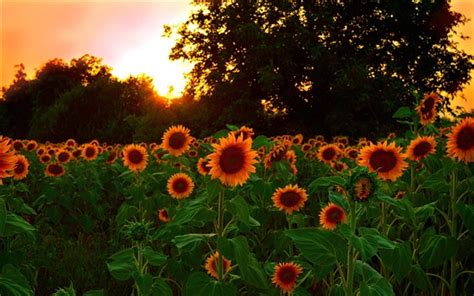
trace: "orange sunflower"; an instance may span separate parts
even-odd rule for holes
[[[434,121],[436,117],[436,107],[440,100],[439,96],[436,93],[432,92],[432,93],[425,95],[424,99],[420,102],[420,104],[416,109],[416,110],[419,115],[421,124],[426,125]]]
[[[48,154],[44,154],[40,156],[40,162],[43,163],[47,163],[51,160],[51,156]]]
[[[319,160],[325,163],[329,164],[340,157],[342,151],[341,150],[337,145],[333,144],[329,144],[321,147],[320,148],[317,156]]]
[[[68,139],[66,142],[66,146],[70,148],[73,148],[77,146],[77,144],[75,140],[73,139]]]
[[[181,125],[176,126],[172,126],[164,133],[163,138],[162,147],[169,152],[169,154],[176,156],[180,156],[181,155],[188,150],[191,142],[190,131],[189,129]]]
[[[36,149],[38,145],[36,141],[32,140],[28,141],[28,142],[26,146],[26,148],[28,151],[32,151]]]
[[[111,164],[115,162],[118,157],[118,153],[116,149],[112,149],[109,153],[106,161],[108,164]]]
[[[218,178],[225,185],[230,186],[243,185],[249,177],[250,173],[254,173],[256,170],[254,164],[257,163],[257,152],[251,149],[252,141],[250,138],[243,140],[242,136],[236,138],[232,133],[226,138],[221,138],[218,144],[213,144],[215,151],[208,156],[209,160],[209,166],[211,167],[210,174],[212,179]]]
[[[289,148],[287,145],[283,144],[279,144],[275,146],[270,150],[270,151],[265,157],[263,161],[264,165],[265,168],[270,169],[274,163],[279,161],[286,160],[287,153]]]
[[[65,171],[63,166],[61,164],[57,163],[51,163],[50,165],[49,163],[45,170],[45,174],[46,176],[57,177],[64,175]]]
[[[183,199],[189,197],[192,193],[194,188],[194,184],[192,180],[187,174],[183,173],[178,173],[169,178],[169,179],[167,183],[167,188],[168,192],[173,198],[178,199]]]
[[[452,128],[451,132],[448,136],[447,145],[447,153],[449,157],[455,158],[466,163],[474,162],[474,117],[469,117],[464,119],[459,123]]]
[[[14,154],[14,151],[10,151],[11,146],[10,146],[9,142],[11,142],[7,139],[2,139],[0,136],[0,185],[2,184],[1,182],[2,178],[10,177],[12,175],[11,172],[15,167],[16,161],[17,160]]]
[[[24,147],[24,145],[22,141],[20,140],[14,140],[12,146],[15,151],[19,151],[23,149]]]
[[[406,153],[408,158],[415,161],[418,161],[435,152],[436,142],[434,137],[432,136],[420,136],[415,139],[411,142],[407,148],[407,153]]]
[[[237,138],[240,136],[242,136],[244,140],[248,138],[251,138],[254,134],[254,133],[253,129],[245,126],[241,126],[238,130],[232,132],[235,136]]]
[[[209,160],[206,158],[199,158],[197,165],[198,172],[202,175],[204,176],[209,174],[210,172],[210,167],[207,165],[209,164]]]
[[[98,150],[97,145],[96,145],[89,143],[90,144],[85,144],[81,151],[82,151],[81,153],[82,157],[86,160],[91,161],[96,159],[98,155]]]
[[[272,282],[286,294],[290,294],[294,288],[298,277],[303,271],[302,267],[298,264],[291,262],[286,263],[280,263],[275,266]]]
[[[160,209],[158,213],[158,217],[160,221],[166,223],[170,221],[170,219],[168,215],[168,213],[166,209]]]
[[[358,149],[357,149],[353,147],[349,147],[345,149],[344,153],[346,157],[350,159],[355,160],[358,158],[359,153]]]
[[[319,215],[320,221],[321,226],[326,229],[330,230],[334,230],[337,226],[338,224],[343,223],[346,221],[346,215],[343,209],[339,206],[335,204],[331,203],[329,203],[326,207],[322,209]]]
[[[378,177],[384,180],[389,180],[394,181],[403,174],[404,170],[408,167],[405,154],[401,153],[401,148],[392,143],[388,145],[385,141],[376,145],[372,144],[361,149],[360,153],[359,164],[360,165],[368,167],[370,172],[377,171]]]
[[[217,251],[213,253],[215,254],[210,255],[206,260],[204,267],[210,276],[215,277],[213,278],[218,278],[218,269],[219,257],[219,252]],[[231,261],[226,258],[223,255],[222,257],[223,273],[224,275],[231,271],[232,267],[231,266]]]
[[[13,170],[13,178],[16,180],[20,180],[24,179],[28,175],[29,169],[29,162],[25,156],[23,155],[17,155],[16,158],[16,162],[15,167]]]
[[[122,152],[122,158],[125,166],[129,168],[132,172],[138,172],[143,171],[146,167],[148,163],[148,155],[146,149],[142,146],[134,144],[130,144],[125,146]]]
[[[57,160],[62,163],[68,163],[73,157],[71,153],[67,150],[61,149],[57,154]]]
[[[288,185],[283,188],[278,188],[274,193],[272,197],[273,202],[275,207],[282,211],[286,212],[286,214],[292,214],[293,211],[299,211],[304,205],[304,204],[308,198],[308,196],[305,190],[300,188],[296,185]]]

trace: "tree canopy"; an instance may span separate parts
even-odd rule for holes
[[[206,125],[218,127],[228,122],[253,125],[258,128],[274,129],[277,125],[281,132],[302,131],[307,133],[367,135],[379,134],[393,129],[393,123],[388,119],[401,105],[411,105],[416,98],[413,94],[413,90],[442,92],[445,96],[445,107],[449,108],[449,101],[470,79],[470,72],[473,68],[473,56],[457,48],[452,37],[457,34],[455,27],[467,21],[462,15],[452,11],[448,1],[296,1],[274,0],[248,1],[237,0],[233,1],[195,1],[206,3],[176,30],[179,38],[170,55],[171,59],[183,59],[195,63],[190,73],[187,91],[204,105],[210,114],[220,114],[209,118]]]

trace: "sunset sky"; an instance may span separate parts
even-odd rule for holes
[[[155,87],[161,95],[178,96],[185,85],[183,74],[191,67],[180,62],[172,62],[168,60],[169,51],[175,41],[162,37],[164,24],[176,24],[186,19],[192,8],[188,0],[167,1],[163,0],[145,1],[140,2],[109,0],[83,1],[79,0],[47,1],[40,0],[30,1],[0,1],[1,16],[0,27],[1,40],[0,55],[1,74],[0,79],[1,86],[7,86],[12,82],[15,71],[14,65],[23,63],[30,75],[48,59],[61,58],[67,61],[73,58],[78,58],[87,53],[103,58],[103,63],[112,67],[115,75],[122,78],[135,74],[145,73],[154,78]],[[474,19],[474,0],[453,0],[452,4],[455,10],[463,13],[469,18]],[[469,109],[474,108],[474,82],[464,90],[464,94],[468,101],[461,103]],[[460,46],[470,53],[474,53],[474,39],[460,40]],[[459,29],[466,35],[474,37],[474,24],[471,22]],[[170,86],[174,89],[170,93]]]

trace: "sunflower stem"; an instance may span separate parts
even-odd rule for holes
[[[414,165],[413,163],[410,167],[410,193],[416,192],[415,191],[415,170]]]
[[[353,247],[351,242],[350,241],[348,245],[347,260],[347,272],[346,295],[348,296],[352,296],[353,294],[353,290],[354,270],[355,258],[353,258]],[[353,234],[355,234],[356,228],[356,205],[354,201],[350,202],[350,227]]]
[[[451,230],[451,236],[456,239],[457,235],[456,222],[456,204],[457,200],[456,193],[457,180],[455,170],[451,174]],[[451,259],[450,289],[450,295],[456,295],[456,254]]]
[[[223,215],[224,209],[224,190],[223,190],[219,193],[218,204],[218,219],[217,232],[218,242],[223,237],[224,223]],[[223,258],[221,250],[217,247],[219,255],[217,267],[218,275],[218,280],[221,281],[223,280]]]
[[[292,226],[290,215],[286,215],[287,220],[288,224],[288,230],[291,230]],[[294,253],[293,249],[293,245],[294,244],[290,243],[289,248],[289,256],[292,257],[293,257],[293,253]]]

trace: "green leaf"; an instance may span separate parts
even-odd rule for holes
[[[339,226],[340,233],[350,241],[352,245],[361,255],[363,261],[367,261],[373,257],[377,252],[377,240],[373,237],[360,237],[352,233],[352,232],[349,226],[345,224]]]
[[[369,265],[360,261],[356,261],[355,266],[355,274],[361,277],[360,286],[360,295],[369,296],[395,296],[393,289],[389,281],[383,277],[374,269]]]
[[[131,277],[133,272],[136,271],[135,265],[134,250],[130,248],[130,249],[121,250],[110,257],[112,261],[107,263],[107,266],[109,271],[115,279],[123,281],[127,280]]]
[[[331,271],[335,266],[337,261],[342,262],[346,262],[347,254],[347,242],[339,235],[335,232],[316,228],[300,228],[286,231],[286,235],[290,237],[305,258],[311,262],[318,268],[321,268],[325,271],[320,275],[323,276]]]
[[[244,224],[249,225],[250,223],[250,211],[247,202],[241,196],[237,196],[231,200],[230,203],[232,205],[229,209],[232,213],[237,219],[235,219],[244,223]]]
[[[34,239],[35,228],[20,216],[10,213],[8,214],[7,214],[5,226],[4,236],[8,237],[11,236],[18,234],[25,234],[28,238],[33,239]]]
[[[226,128],[230,130],[231,131],[235,131],[239,129],[239,127],[235,125],[227,124],[226,123]]]
[[[393,114],[392,118],[399,119],[406,118],[410,118],[412,115],[412,108],[404,106],[405,107],[401,107]]]
[[[137,285],[140,290],[140,295],[146,296],[151,294],[153,282],[153,279],[151,275],[147,273],[143,274],[139,273],[140,272],[134,271],[132,275]]]
[[[467,205],[463,203],[458,203],[456,207],[461,218],[463,222],[466,227],[471,233],[471,235],[474,234],[474,205]]]
[[[5,201],[2,197],[0,200],[0,236],[4,236],[6,224],[7,215],[7,211]]]
[[[221,282],[213,280],[205,274],[201,272],[196,272],[189,277],[185,287],[185,291],[184,295],[189,296],[223,296],[221,295],[230,296],[237,295],[237,290],[235,286],[229,283]]]
[[[365,238],[370,241],[374,241],[373,240],[377,242],[377,248],[386,249],[394,249],[396,246],[396,244],[383,235],[381,235],[377,229],[371,228],[360,227],[358,230],[362,237],[366,237]]]
[[[144,256],[152,266],[160,266],[167,261],[167,256],[159,252],[155,251],[149,247],[148,247],[144,249],[143,248],[142,252]]]
[[[411,270],[412,266],[412,253],[409,241],[399,244],[393,249],[384,249],[380,251],[380,252],[384,265],[388,267],[389,270],[391,270],[398,282],[399,282],[409,274]]]
[[[428,233],[424,233],[420,239],[420,263],[423,268],[430,268],[438,266],[442,264],[456,254],[458,246],[456,239],[446,236]]]
[[[268,281],[261,265],[250,251],[246,238],[242,236],[234,238],[230,240],[233,246],[234,256],[237,262],[243,280],[249,284],[257,288],[264,289],[268,288]]]
[[[189,234],[175,236],[172,240],[172,241],[176,246],[178,249],[182,249],[186,247],[189,251],[193,250],[198,246],[200,242],[204,241],[208,241],[208,240],[216,235],[215,233],[207,234],[196,234],[193,233]]]
[[[83,296],[104,296],[105,294],[103,289],[99,290],[91,290],[84,293]]]
[[[270,143],[269,139],[266,136],[260,135],[254,139],[252,144],[252,148],[256,150],[263,146],[270,144]]]
[[[410,280],[410,281],[414,286],[423,291],[426,291],[432,289],[431,283],[426,273],[419,265],[414,265],[416,266],[413,266],[412,270],[409,276]]]
[[[30,287],[28,281],[19,270],[9,263],[3,266],[0,276],[0,295],[23,296],[28,296],[33,295],[33,291]]]
[[[329,176],[325,177],[322,177],[318,178],[311,182],[309,186],[308,185],[309,193],[312,194],[322,189],[324,189],[332,185],[339,185],[343,186],[345,183],[345,179],[341,177],[337,176]]]
[[[166,281],[160,278],[156,278],[153,284],[152,289],[152,295],[157,296],[173,296],[173,293],[171,289],[167,283],[166,282]]]

